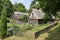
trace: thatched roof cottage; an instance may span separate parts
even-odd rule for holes
[[[22,23],[22,19],[25,15],[28,16],[30,15],[27,13],[19,12],[15,12],[11,15],[10,19],[11,17],[11,21],[18,23]]]
[[[45,14],[41,9],[37,10],[38,9],[32,9],[32,11],[29,16],[29,22],[27,23],[34,24],[38,24],[45,23],[47,22],[43,19],[45,15]],[[52,19],[51,18],[51,20],[52,20]]]

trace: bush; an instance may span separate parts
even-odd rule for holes
[[[31,30],[33,27],[29,25],[27,25],[27,30]]]
[[[25,25],[27,24],[24,25],[20,28],[22,32],[29,30],[31,30],[33,27],[30,25]]]
[[[21,36],[22,34],[22,32],[20,28],[16,26],[14,26],[13,29],[13,35],[17,36]]]
[[[7,23],[11,22],[9,21],[11,20],[7,20]]]
[[[27,22],[29,18],[27,15],[24,15],[22,19],[24,22]]]

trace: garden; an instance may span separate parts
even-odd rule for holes
[[[28,36],[28,35],[31,35],[32,34],[33,36],[32,37],[36,36],[34,34],[35,34],[35,32],[42,30],[52,24],[39,24],[39,25],[32,25],[33,24],[23,23],[23,24],[12,23],[10,22],[10,23],[7,23],[7,28],[9,29],[7,31],[8,31],[8,34],[7,35],[9,35],[9,38],[10,36],[20,37],[20,38],[22,37],[25,36],[26,32],[28,35],[26,35],[27,36],[30,38],[31,36]],[[12,35],[10,35],[11,32],[9,32],[9,31],[12,31],[13,32]],[[29,34],[28,34],[28,31],[29,31]]]
[[[8,38],[5,38],[5,40],[14,40],[12,39],[17,40],[25,40],[23,39],[28,40],[34,40],[35,38],[33,37],[35,37],[34,33],[44,29],[45,28],[51,25],[52,24],[39,24],[38,26],[36,25],[31,25],[27,23],[25,24],[26,23],[22,24],[13,23],[15,24],[9,23],[7,25],[9,30],[10,29],[12,28],[13,32],[13,34],[11,36],[10,34]],[[9,31],[9,33],[10,33],[10,32]]]

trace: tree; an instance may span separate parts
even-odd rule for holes
[[[28,21],[28,19],[29,19],[27,15],[24,15],[22,19],[24,22]]]
[[[7,21],[6,23],[7,18],[6,9],[4,8],[1,13],[1,17],[0,24],[0,37],[2,40],[5,36],[6,38],[7,32]]]
[[[9,18],[13,12],[13,6],[10,1],[11,0],[0,0],[0,38],[4,39],[2,38],[6,37],[7,33],[7,18]]]
[[[30,6],[30,10],[32,10],[32,8],[34,8],[39,9],[40,7],[39,2],[38,4],[37,0],[36,0],[32,1],[32,2]]]
[[[1,14],[1,10],[2,11],[5,5],[7,12],[7,17],[10,17],[13,12],[13,6],[11,2],[9,1],[11,0],[0,0],[0,14]],[[0,15],[0,16],[1,16],[1,15]]]
[[[16,3],[13,5],[14,11],[22,12],[26,12],[26,10],[25,6],[21,3]]]
[[[1,18],[1,12],[3,8],[2,4],[2,0],[0,0],[0,20]]]
[[[9,1],[11,0],[6,0],[5,4],[6,2],[5,6],[6,4],[7,16],[8,17],[10,17],[14,10],[13,11],[13,6],[11,2]]]
[[[60,5],[60,0],[38,0],[39,4],[40,4],[40,8],[46,13],[46,16],[49,16],[51,19],[51,15],[55,16],[56,17],[57,16],[57,12],[60,11],[60,7],[59,3]]]

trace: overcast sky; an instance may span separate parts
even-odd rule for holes
[[[15,2],[22,3],[25,5],[26,9],[29,9],[30,7],[30,3],[31,5],[32,0],[11,0],[11,1],[14,5]]]

